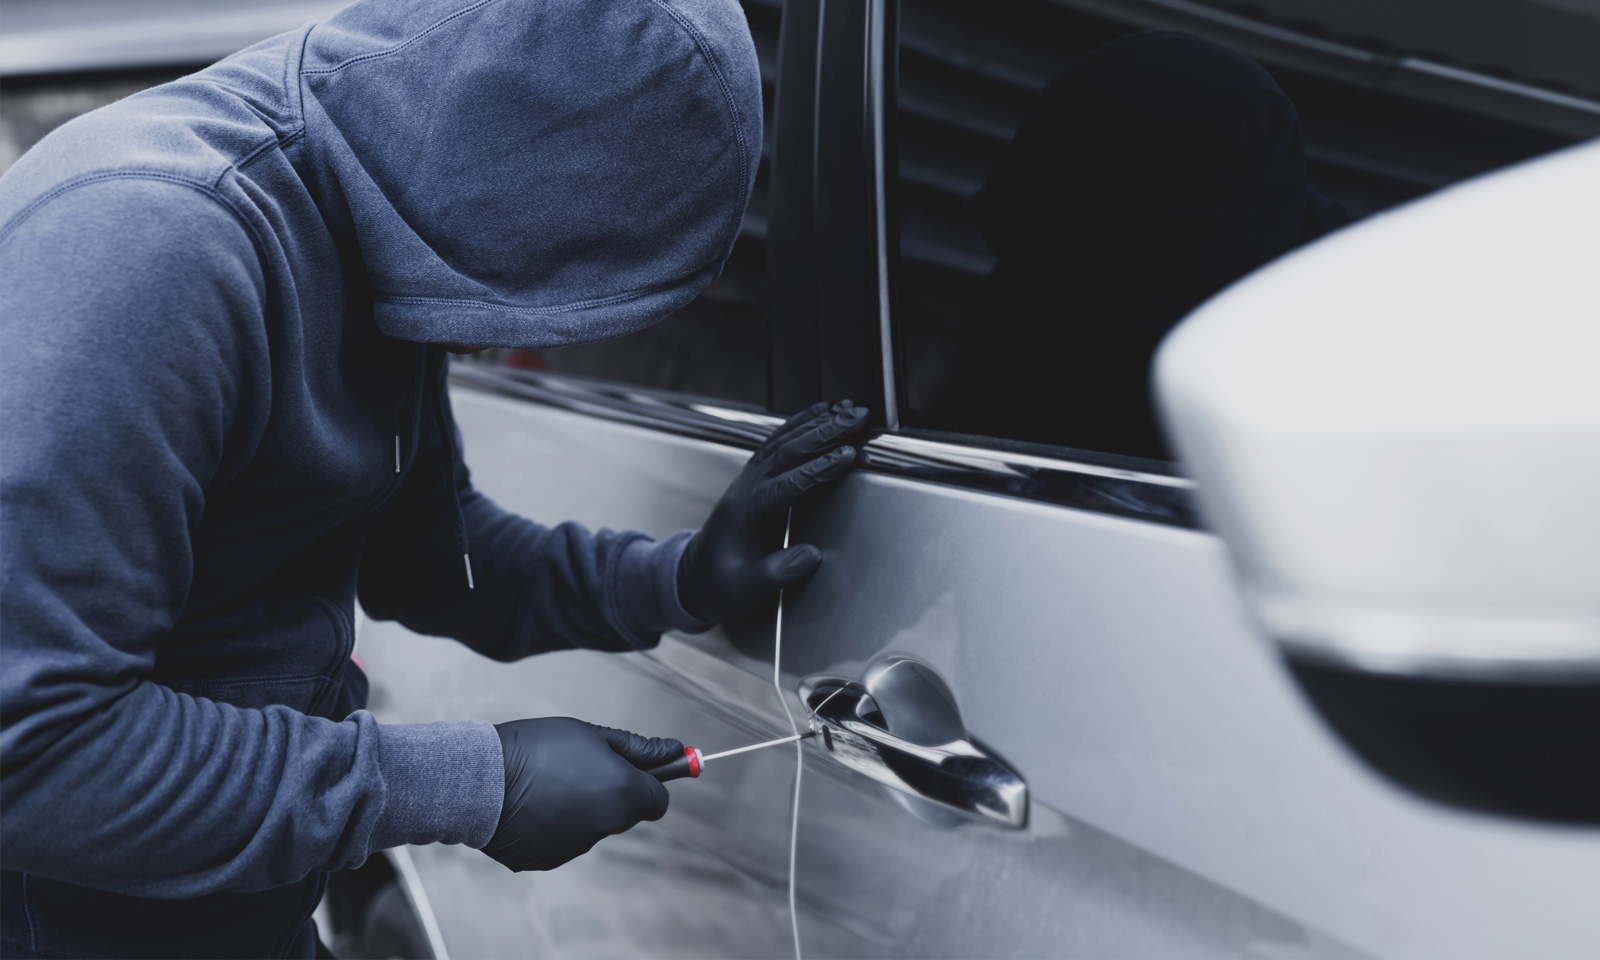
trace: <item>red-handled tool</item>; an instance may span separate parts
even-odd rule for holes
[[[686,747],[682,756],[676,758],[647,772],[659,781],[664,782],[686,777],[697,778],[709,760],[718,759],[759,749],[803,740],[815,736],[814,732],[803,733],[704,756],[699,749],[694,747]]]
[[[693,747],[686,747],[682,755],[665,764],[647,771],[659,781],[665,782],[686,777],[694,778],[699,776],[703,766],[701,751]]]

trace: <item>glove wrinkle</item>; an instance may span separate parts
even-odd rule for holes
[[[495,726],[504,753],[505,797],[498,827],[482,851],[515,872],[552,869],[587,852],[604,837],[624,832],[643,820],[658,820],[667,812],[670,796],[663,785],[640,768],[655,765],[683,751],[683,743],[671,738],[646,738],[623,730],[601,727],[571,718],[557,717],[513,721]]]
[[[684,752],[684,745],[676,739],[645,737],[628,731],[594,725],[593,729],[605,739],[615,753],[640,770],[649,770],[677,757]]]
[[[845,400],[830,406],[818,403],[785,421],[756,451],[683,552],[678,571],[679,603],[687,613],[704,621],[736,623],[764,605],[780,589],[809,577],[821,562],[821,552],[806,544],[777,552],[785,513],[849,472],[857,463],[857,447],[851,444],[867,431],[869,410]]]

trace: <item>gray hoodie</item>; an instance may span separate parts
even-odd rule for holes
[[[330,20],[262,43],[199,73],[84,116],[50,135],[0,179],[0,622],[0,764],[6,949],[87,955],[302,953],[322,873],[359,864],[375,849],[406,843],[485,843],[496,827],[503,788],[499,742],[489,724],[380,725],[362,709],[366,683],[349,661],[353,605],[506,660],[565,646],[623,650],[653,645],[662,629],[702,627],[678,605],[675,570],[687,533],[657,544],[640,534],[541,526],[503,512],[471,486],[447,404],[442,344],[540,347],[610,338],[647,326],[691,300],[718,272],[732,245],[757,167],[761,131],[759,70],[741,10],[732,0],[361,0]]]

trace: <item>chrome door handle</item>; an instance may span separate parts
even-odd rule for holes
[[[845,765],[893,789],[948,807],[989,823],[1020,830],[1026,824],[1028,801],[1026,784],[1015,772],[966,736],[935,744],[917,743],[892,734],[870,693],[858,682],[826,676],[804,680],[799,691],[811,724],[823,746]]]

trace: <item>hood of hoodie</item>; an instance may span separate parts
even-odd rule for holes
[[[307,185],[326,216],[350,225],[371,282],[376,323],[390,337],[421,342],[535,348],[602,340],[647,327],[688,302],[719,273],[735,239],[760,159],[761,78],[742,10],[731,0],[361,0],[306,32],[298,63],[298,108],[315,170]]]

